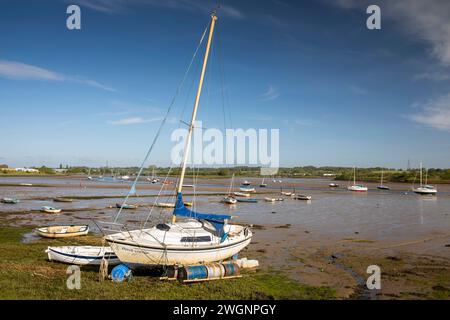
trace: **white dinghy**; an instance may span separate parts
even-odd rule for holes
[[[61,225],[59,226],[52,226],[37,228],[36,230],[37,234],[43,237],[50,238],[60,238],[75,237],[80,236],[87,235],[89,231],[89,225],[78,225],[80,226],[72,225]]]
[[[103,258],[107,260],[109,265],[116,265],[121,263],[114,252],[112,251],[110,247],[90,246],[67,246],[63,247],[48,247],[46,251],[49,260],[68,264],[83,265],[100,265]]]
[[[232,225],[228,223],[232,216],[221,214],[198,213],[185,207],[182,193],[183,185],[195,121],[200,99],[207,63],[217,17],[213,12],[209,29],[209,34],[198,88],[184,151],[180,177],[178,181],[175,209],[174,208],[171,222],[157,225],[151,228],[120,232],[106,236],[106,240],[121,261],[131,267],[136,267],[156,265],[184,265],[203,264],[225,260],[238,253],[251,243],[252,233],[249,228],[241,225]],[[177,221],[178,217],[185,217],[183,221]]]

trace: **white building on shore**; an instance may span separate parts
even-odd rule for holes
[[[39,170],[31,168],[15,168],[15,171],[18,172],[34,173],[39,173]]]

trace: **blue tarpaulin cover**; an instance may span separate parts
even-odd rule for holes
[[[201,220],[205,220],[213,224],[217,231],[220,237],[222,237],[224,233],[223,227],[224,225],[224,220],[228,220],[232,217],[228,215],[212,214],[200,213],[190,210],[185,207],[183,200],[182,193],[178,193],[174,211],[173,214],[176,216],[187,217]]]

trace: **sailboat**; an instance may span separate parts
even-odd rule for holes
[[[378,188],[376,189],[385,190],[390,190],[390,187],[383,185],[383,181],[384,171],[383,168],[381,174],[381,178],[380,185],[376,187]]]
[[[261,188],[264,188],[268,186],[266,185],[268,184],[264,183],[265,179],[264,177],[260,185]]]
[[[356,185],[356,167],[353,167],[354,171],[353,180],[353,185],[347,187],[347,188],[349,191],[360,192],[364,192],[368,191],[368,188],[366,186],[360,185]]]
[[[413,188],[413,192],[424,195],[433,195],[437,194],[437,190],[434,186],[430,185],[427,184],[427,182],[428,170],[426,170],[425,184],[423,186],[422,181],[423,170],[422,167],[422,163],[420,163],[420,187],[416,188]]]
[[[209,28],[209,33],[198,87],[185,147],[180,176],[178,182],[175,209],[173,210],[172,221],[168,223],[162,223],[148,229],[141,229],[116,233],[104,237],[114,252],[122,262],[131,267],[136,267],[156,265],[185,265],[202,264],[225,260],[235,255],[249,245],[253,234],[249,228],[241,225],[228,223],[232,216],[223,214],[198,213],[185,207],[182,192],[188,158],[197,111],[199,105],[202,88],[217,16],[212,12]],[[180,217],[188,218],[183,221],[176,221]]]
[[[155,170],[153,166],[152,171],[152,176],[151,178],[149,177],[148,176],[147,181],[149,181],[153,184],[155,184],[159,182],[159,179],[155,177]]]
[[[230,184],[230,185],[227,196],[225,196],[222,200],[222,202],[229,204],[236,204],[237,202],[236,198],[232,196],[231,197],[231,192],[233,187],[234,177],[234,173],[233,175]]]

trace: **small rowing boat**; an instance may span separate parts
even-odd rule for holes
[[[54,198],[53,201],[56,202],[73,202],[73,199],[68,198],[64,198],[60,197],[61,198]]]
[[[248,203],[256,203],[259,201],[256,199],[250,199],[240,198],[242,199],[237,199],[237,202]]]
[[[59,213],[63,210],[59,209],[49,206],[43,206],[41,209],[42,212],[50,213],[55,214],[55,213]]]
[[[120,208],[125,209],[137,209],[138,207],[137,205],[125,204],[122,205],[117,203],[116,206],[116,207],[120,209]]]
[[[250,197],[250,194],[249,193],[235,192],[233,194],[238,197]]]
[[[175,208],[175,204],[173,203],[158,202],[154,204],[156,207],[167,208]]]
[[[83,265],[100,265],[103,258],[107,259],[109,265],[115,265],[120,264],[120,261],[116,255],[110,247],[90,246],[67,246],[65,247],[48,247],[46,251],[45,251],[48,255],[48,259],[51,261],[55,261],[64,263],[68,264]]]
[[[312,196],[306,195],[297,195],[295,198],[295,199],[300,200],[304,200],[308,201],[312,199]]]
[[[249,192],[256,192],[255,188],[243,187],[241,187],[240,190],[242,192],[248,193]]]
[[[59,226],[52,226],[37,228],[36,231],[40,236],[48,238],[60,238],[75,237],[80,236],[87,235],[89,231],[89,225],[61,225]]]
[[[18,199],[12,198],[4,198],[0,201],[3,203],[8,204],[16,204],[20,202]]]
[[[335,183],[331,183],[330,182],[329,187],[335,188],[333,187],[338,187],[339,185]]]
[[[273,202],[271,203],[278,201],[284,201],[284,199],[282,198],[272,198],[266,197],[263,199],[267,202]]]

